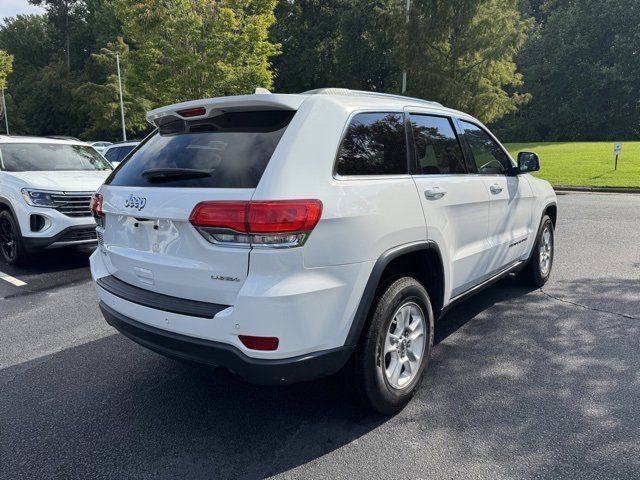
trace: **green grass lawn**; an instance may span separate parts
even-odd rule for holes
[[[617,187],[640,187],[640,142],[623,142],[622,153],[619,158],[617,171],[614,171],[613,142],[561,142],[557,143],[513,143],[504,145],[515,159],[519,151],[534,151],[540,156],[541,170],[535,175],[548,180],[552,184],[558,186]]]

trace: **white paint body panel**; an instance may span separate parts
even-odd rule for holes
[[[104,247],[108,260],[106,264],[109,273],[130,284],[167,295],[194,300],[227,305],[232,305],[247,276],[249,259],[249,249],[241,247],[217,246],[206,241],[188,221],[190,213],[199,202],[209,200],[250,200],[254,189],[214,189],[113,187],[106,185],[101,190],[103,197],[103,210],[107,215],[103,238]],[[132,207],[124,207],[129,195],[146,198],[146,203],[143,210]],[[212,280],[217,274],[237,278],[237,282]]]
[[[414,179],[420,195],[426,220],[426,234],[429,239],[434,241],[439,245],[446,273],[445,286],[445,301],[463,291],[469,284],[473,284],[486,273],[490,255],[491,247],[488,237],[490,198],[481,177],[474,175],[415,175]],[[441,192],[437,195],[429,198],[425,192]]]
[[[534,195],[530,183],[522,176],[484,175],[483,180],[491,198],[489,209],[489,232],[488,239],[491,246],[490,260],[487,267],[488,271],[495,271],[524,257],[528,254],[527,241],[531,236],[535,236],[537,232],[537,225],[533,217]]]
[[[228,343],[254,358],[285,358],[343,346],[375,262],[388,250],[411,242],[433,240],[441,250],[445,275],[444,304],[514,257],[525,258],[530,251],[543,209],[556,199],[549,184],[526,175],[496,180],[505,183],[504,194],[491,198],[486,178],[476,175],[438,175],[341,178],[332,172],[338,147],[350,116],[357,112],[401,112],[410,107],[424,112],[470,119],[463,113],[409,99],[368,95],[258,95],[199,100],[161,108],[149,113],[148,120],[156,122],[183,109],[205,106],[207,116],[220,111],[282,108],[297,111],[279,143],[256,189],[208,189],[101,187],[106,215],[103,250],[97,250],[90,260],[94,280],[112,274],[129,284],[167,295],[230,306],[212,319],[189,317],[143,307],[114,296],[97,286],[100,299],[113,309],[137,321],[180,334]],[[224,247],[209,244],[187,221],[196,203],[206,200],[251,200],[318,199],[323,203],[322,217],[303,247],[283,249]],[[277,337],[281,340],[277,351],[263,352],[246,349],[237,338],[240,334]],[[146,197],[144,212],[135,212],[123,206],[128,195]],[[423,191],[436,186],[446,189],[446,195],[439,200],[427,200]],[[238,278],[237,283],[211,280],[214,275]],[[146,226],[132,227],[136,216],[151,220]],[[527,240],[503,254],[505,246],[522,237]],[[151,228],[157,219],[158,230]]]

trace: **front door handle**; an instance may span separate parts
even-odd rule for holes
[[[503,187],[498,184],[492,184],[489,188],[492,194],[497,194],[503,191]]]
[[[425,197],[428,199],[433,200],[439,199],[443,197],[446,193],[446,189],[445,191],[442,187],[436,186],[432,186],[434,187],[429,187],[424,190]]]

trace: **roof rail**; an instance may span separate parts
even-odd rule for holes
[[[301,93],[311,95],[315,94],[338,95],[353,95],[372,96],[416,101],[442,107],[444,106],[438,102],[411,97],[401,95],[378,92],[346,89],[344,88],[321,88],[303,92]]]
[[[72,136],[56,135],[48,135],[44,138],[63,140],[76,141],[80,142],[81,141],[77,138]]]

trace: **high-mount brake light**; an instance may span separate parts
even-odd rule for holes
[[[213,243],[273,247],[290,247],[299,246],[303,244],[320,219],[322,211],[322,203],[318,200],[280,200],[276,201],[218,201],[202,202],[195,207],[190,217],[190,221],[206,239]]]
[[[177,112],[181,117],[186,118],[190,117],[201,116],[205,114],[207,110],[203,107],[196,107],[194,108],[186,109],[177,111]]]

